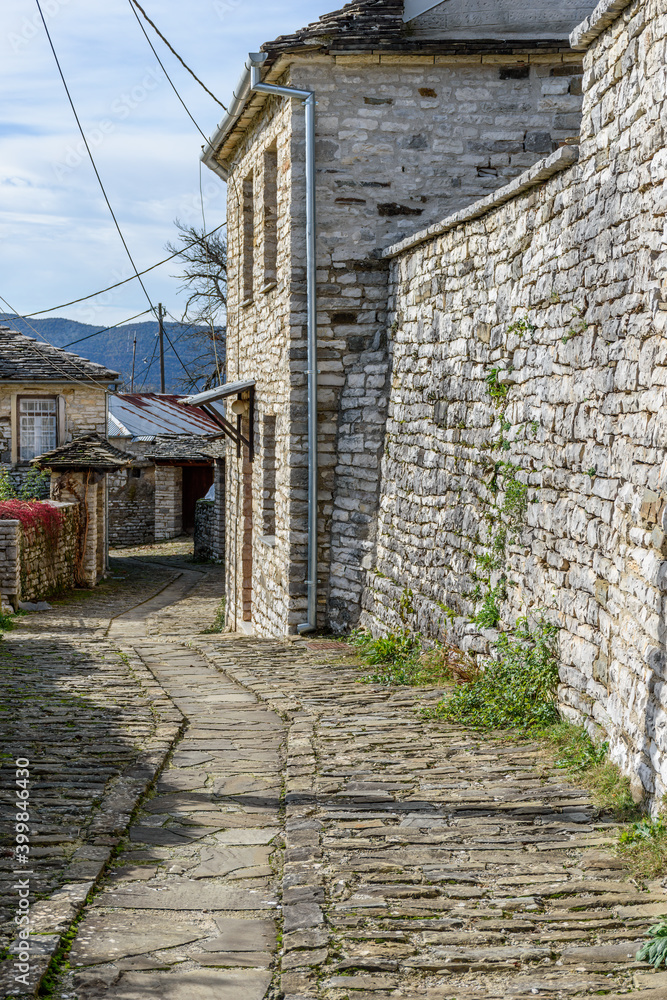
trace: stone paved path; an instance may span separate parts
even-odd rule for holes
[[[18,897],[15,885],[29,871],[33,938],[32,984],[42,975],[63,931],[67,930],[112,853],[133,810],[164,761],[182,721],[149,672],[140,662],[133,669],[104,636],[110,615],[124,610],[172,581],[176,571],[163,567],[154,569],[149,577],[130,565],[122,568],[123,579],[63,601],[50,612],[25,616],[0,644],[0,710],[1,742],[0,795],[2,848],[0,852],[0,942],[4,947],[14,938]],[[18,865],[14,853],[17,757],[30,759],[29,805],[30,865]],[[13,963],[0,963],[0,997],[14,991]]]
[[[151,603],[142,615],[116,617],[107,641],[120,644],[133,671],[148,671],[186,725],[167,767],[132,824],[128,838],[97,895],[85,911],[57,997],[90,1000],[260,1000],[264,996],[294,1000],[470,1000],[474,998],[667,997],[667,975],[638,966],[633,957],[648,925],[667,909],[667,894],[660,881],[647,887],[634,884],[613,854],[616,828],[596,815],[585,792],[569,784],[534,748],[422,721],[414,709],[439,695],[436,690],[387,689],[359,684],[359,673],[340,647],[324,642],[276,641],[203,633],[219,604],[219,588],[207,575],[175,604]]]

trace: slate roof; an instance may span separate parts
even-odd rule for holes
[[[337,11],[322,15],[318,20],[291,34],[281,36],[272,42],[265,43],[261,48],[273,55],[282,52],[314,49],[356,49],[391,48],[399,45],[408,36],[403,19],[403,0],[354,0]]]
[[[67,444],[61,446],[34,459],[31,463],[43,468],[66,469],[79,469],[114,470],[129,465],[133,460],[133,456],[114,447],[104,438],[100,434],[91,433],[82,436]]]
[[[555,39],[537,39],[529,43],[525,40],[504,40],[501,32],[494,32],[495,36],[486,40],[473,37],[468,40],[460,38],[432,39],[415,37],[413,27],[403,20],[404,0],[354,0],[337,10],[323,15],[317,20],[291,34],[280,36],[260,47],[269,54],[268,66],[281,54],[314,51],[355,53],[375,50],[419,53],[503,51],[525,50],[527,43],[531,48],[544,46],[552,48]],[[568,46],[568,31],[558,40]]]
[[[169,438],[165,437],[157,438],[154,445],[147,453],[147,457],[152,460],[177,462],[200,461],[210,462],[217,457],[223,457],[225,453],[225,444],[222,438],[214,440],[200,436],[184,435]]]
[[[106,388],[106,384],[120,380],[120,374],[105,367],[74,354],[24,335],[5,326],[0,326],[0,381],[23,382],[63,382],[75,380],[81,382],[97,382]]]

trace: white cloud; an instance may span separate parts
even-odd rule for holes
[[[0,121],[0,291],[19,311],[30,312],[82,296],[131,274],[128,263],[84,149],[35,7],[27,0],[3,0],[0,33],[0,85],[5,96]],[[162,74],[126,0],[41,0],[56,49],[110,198],[138,267],[145,268],[165,257],[164,244],[175,236],[174,217],[199,225],[199,156],[203,142]],[[277,3],[268,0],[147,0],[146,10],[196,73],[227,104],[248,52],[262,43],[314,19],[312,0]],[[208,136],[224,114],[146,26],[155,48],[198,124]],[[57,313],[88,322],[117,322],[146,307],[145,299],[136,281],[97,301]],[[162,300],[172,312],[179,313],[178,281],[173,263],[145,277],[153,301]],[[223,184],[204,167],[203,176],[207,225],[211,228],[225,219],[225,193]],[[320,13],[343,4],[324,0]]]

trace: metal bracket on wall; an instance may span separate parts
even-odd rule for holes
[[[216,440],[224,436],[228,437],[237,445],[237,458],[241,457],[244,444],[248,449],[248,457],[250,462],[254,462],[255,442],[254,424],[255,420],[255,381],[247,381],[228,384],[190,397],[182,401],[187,405],[194,405],[202,408],[222,430],[221,434],[211,436],[210,440]],[[237,396],[236,403],[247,403],[248,436],[242,433],[243,417],[243,412],[236,413],[236,426],[219,413],[211,404],[220,399],[227,398],[233,395]]]
[[[243,418],[241,414],[236,415],[236,427],[220,414],[205,406],[200,406],[221,428],[223,433],[218,435],[212,435],[209,440],[216,440],[225,436],[230,438],[236,445],[237,457],[241,457],[243,444],[248,448],[249,462],[254,462],[254,392],[252,390],[248,415],[248,436],[242,434],[242,426]],[[242,401],[240,393],[238,399]]]

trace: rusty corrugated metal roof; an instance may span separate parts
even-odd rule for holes
[[[207,435],[219,433],[221,428],[199,407],[184,406],[181,401],[187,396],[153,393],[134,393],[132,394],[117,394],[109,396],[110,428],[110,436],[121,437],[169,436],[190,434],[195,435]]]

